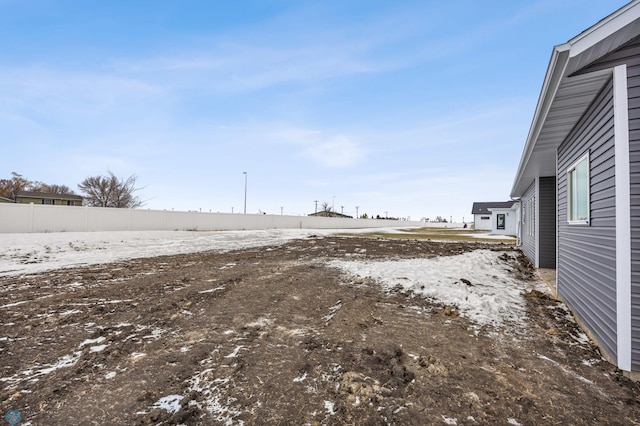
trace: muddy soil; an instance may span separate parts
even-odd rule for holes
[[[249,424],[352,425],[501,424],[525,425],[640,424],[640,388],[603,359],[593,345],[583,339],[566,308],[543,293],[526,291],[532,270],[518,259],[518,252],[506,245],[329,237],[314,237],[275,247],[160,257],[17,277],[0,277],[0,415],[18,410],[23,424],[40,425]],[[481,327],[458,315],[455,308],[400,291],[385,292],[371,279],[355,279],[325,265],[332,259],[450,256],[481,248],[500,252],[500,261],[522,279],[529,315],[524,329]]]

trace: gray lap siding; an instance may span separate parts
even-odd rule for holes
[[[627,70],[628,82],[629,124],[629,131],[630,143],[629,147],[630,167],[630,193],[631,215],[631,271],[632,277],[631,296],[632,310],[631,314],[632,334],[632,370],[640,372],[640,58],[640,47],[635,45],[636,60]]]
[[[629,161],[630,181],[631,261],[631,321],[632,347],[631,362],[633,371],[640,371],[640,36],[620,48],[587,67],[583,72],[588,72],[605,69],[624,64],[627,68],[628,117],[629,121]],[[603,202],[599,201],[596,205],[600,208],[604,208]]]
[[[605,86],[558,149],[557,156],[557,177],[558,205],[557,216],[558,238],[557,291],[590,330],[593,336],[614,359],[617,354],[616,278],[615,199],[615,158],[613,104],[613,84],[611,79]],[[569,225],[567,218],[567,169],[586,153],[589,153],[590,169],[590,223],[586,225]]]

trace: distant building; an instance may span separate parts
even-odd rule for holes
[[[31,203],[36,204],[51,205],[82,206],[83,202],[83,197],[71,194],[60,194],[39,192],[23,191],[17,191],[12,194],[12,199],[8,202],[22,203],[27,204]]]
[[[321,211],[311,214],[308,215],[310,216],[323,217],[329,217],[348,218],[352,218],[352,216],[346,215],[339,213],[331,211]]]
[[[501,235],[517,235],[517,227],[519,216],[518,202],[508,201],[506,202],[474,202],[472,208],[472,213],[474,217],[474,229],[491,231],[492,234]]]

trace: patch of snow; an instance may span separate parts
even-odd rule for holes
[[[233,352],[228,355],[227,355],[223,358],[233,358],[237,357],[240,350],[244,348],[244,345],[240,345],[235,348]]]
[[[213,420],[222,424],[230,426],[236,424],[243,425],[244,421],[235,421],[236,417],[242,414],[239,410],[229,404],[233,403],[233,398],[222,396],[227,394],[230,380],[229,378],[217,378],[213,379],[213,368],[206,369],[199,373],[190,380],[190,391],[194,391],[199,393],[203,396],[197,400],[191,400],[188,404],[197,406],[201,410],[205,410],[213,416]]]
[[[180,401],[185,397],[178,395],[169,395],[159,399],[154,405],[155,408],[160,408],[165,410],[170,413],[175,413],[181,409]]]
[[[224,252],[233,250],[282,244],[294,239],[306,238],[312,235],[327,235],[340,231],[336,229],[321,230],[317,229],[272,229],[268,230],[230,231],[139,231],[91,232],[24,233],[4,234],[0,246],[0,275],[15,275],[37,273],[61,268],[109,263],[131,259],[201,252],[210,250]],[[25,254],[38,261],[31,263],[22,263]],[[58,248],[53,252],[47,253],[46,246]],[[230,264],[224,267],[234,267]]]
[[[18,382],[30,380],[38,380],[37,377],[49,374],[59,369],[69,367],[75,365],[81,356],[81,352],[75,352],[71,355],[66,355],[58,359],[55,363],[46,365],[38,365],[26,370],[20,372],[9,377],[4,377],[0,378],[0,382],[18,383]]]
[[[322,317],[323,321],[324,319],[327,324],[336,314],[338,310],[339,311],[342,306],[342,301],[338,299],[338,303],[337,301],[336,304],[329,308],[329,314],[325,316]]]
[[[522,293],[528,285],[512,276],[507,269],[507,264],[498,258],[500,253],[488,250],[477,250],[455,256],[444,256],[426,259],[378,260],[333,260],[328,265],[339,268],[348,273],[363,278],[372,278],[386,290],[390,290],[398,285],[417,294],[457,308],[461,314],[482,325],[490,324],[499,326],[507,322],[523,323],[526,317],[526,307]],[[470,281],[471,285],[465,284],[461,279]]]
[[[197,293],[202,294],[211,293],[220,290],[224,290],[224,287],[216,287],[216,288],[200,291]]]
[[[164,332],[164,330],[157,328],[152,330],[150,335],[144,336],[142,337],[145,339],[157,339],[161,337]]]
[[[516,426],[521,426],[521,422],[520,424],[516,419],[512,418],[508,418],[507,423]]]
[[[325,400],[324,403],[324,407],[328,415],[334,415],[336,414],[334,402],[329,401]]]
[[[87,339],[80,343],[81,344],[77,347],[81,348],[87,345],[91,345],[95,343],[100,343],[106,340],[106,338],[102,336],[99,337],[94,339]]]
[[[117,374],[116,372],[110,372],[108,373],[103,377],[108,380],[110,379],[113,379]]]
[[[52,365],[46,368],[36,371],[35,376],[50,374],[52,372],[61,368],[69,367],[75,365],[79,359],[81,354],[80,352],[75,352],[71,355],[66,355],[60,358]]]
[[[88,349],[90,349],[90,352],[100,352],[104,350],[108,345],[109,344],[103,344],[105,345],[92,346]]]
[[[7,304],[0,306],[0,308],[5,308],[17,306],[29,302],[27,301],[20,301],[18,302]]]
[[[293,379],[293,382],[300,382],[304,381],[307,377],[307,373],[306,372],[301,376],[297,377]]]
[[[457,418],[449,418],[443,415],[441,415],[442,418],[445,424],[450,425],[457,425]]]

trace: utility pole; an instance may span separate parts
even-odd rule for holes
[[[358,212],[359,206],[355,206],[356,210],[356,218],[359,218],[359,216]]]
[[[314,200],[315,204],[315,209],[314,213],[317,213],[318,209],[317,211],[318,200]]]
[[[244,214],[246,214],[247,196],[247,173],[246,171],[242,173],[245,175],[245,180],[244,197]]]
[[[343,212],[344,206],[341,206],[341,214],[345,214]]]

